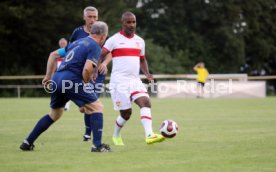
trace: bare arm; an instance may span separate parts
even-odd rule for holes
[[[109,51],[107,49],[103,48],[101,52],[101,55],[98,61],[98,65],[102,63],[104,61],[105,55],[106,57],[108,53],[109,55]]]
[[[103,48],[101,54],[100,58],[99,58],[97,66],[96,71],[99,71],[99,67],[101,70],[105,70],[102,68],[105,66],[101,66],[102,61],[103,62],[106,55],[109,54],[109,51]],[[93,76],[92,74],[92,78],[94,81],[97,77],[97,72],[94,72]],[[110,55],[111,57],[107,57],[107,58],[111,58],[112,60],[112,57],[110,53]]]
[[[152,80],[155,79],[153,77],[149,72],[148,64],[146,58],[140,58],[140,68],[141,70],[150,82]]]
[[[193,67],[193,70],[195,70],[195,72],[198,67],[199,67],[199,63],[197,64]]]
[[[83,69],[82,73],[83,79],[84,82],[87,83],[91,80],[91,76],[93,73],[93,69],[94,69],[93,65],[96,65],[90,60],[86,60],[86,62]]]
[[[46,73],[44,79],[42,81],[43,86],[46,82],[50,80],[57,67],[57,58],[59,58],[60,57],[58,51],[56,50],[52,52],[51,52],[48,58],[47,65]]]
[[[107,70],[107,66],[112,60],[112,56],[110,52],[109,55],[108,53],[104,61],[99,65],[98,70],[101,74],[107,74],[108,68]]]

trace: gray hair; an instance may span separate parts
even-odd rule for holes
[[[97,8],[96,8],[92,6],[88,6],[83,10],[83,14],[84,16],[86,12],[89,11],[95,11],[98,15],[98,11]]]
[[[95,22],[92,26],[91,30],[91,34],[102,35],[102,34],[104,35],[108,35],[108,27],[106,23],[102,21],[99,21]]]

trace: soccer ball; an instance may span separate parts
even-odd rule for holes
[[[172,120],[167,120],[163,121],[161,125],[159,130],[162,135],[166,138],[171,138],[175,137],[178,131],[178,126],[176,122]]]

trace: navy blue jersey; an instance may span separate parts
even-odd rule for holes
[[[70,41],[68,42],[72,43],[77,40],[88,36],[90,34],[88,33],[84,30],[84,26],[78,26],[80,27],[75,28],[70,38]],[[96,79],[95,84],[100,83],[104,83],[106,76],[106,75],[98,73],[98,75]],[[110,37],[108,35],[105,41]],[[98,96],[100,95],[98,90],[97,94]],[[66,48],[65,51],[67,51]]]
[[[71,43],[77,40],[88,36],[90,34],[88,33],[84,30],[84,26],[80,26],[76,28],[73,32],[70,38],[70,41],[69,42]]]
[[[79,39],[89,36],[89,32],[88,34],[84,29],[84,26],[80,26],[76,28],[73,32],[70,38],[70,41],[69,42],[71,43]],[[109,38],[109,35],[108,35],[105,41]]]
[[[86,37],[73,42],[66,47],[66,52],[65,57],[58,69],[57,72],[65,71],[68,70],[72,72],[78,77],[82,78],[82,71],[87,59],[91,60],[95,66],[96,65],[97,65],[101,52],[101,48],[97,42],[93,39],[90,37]]]

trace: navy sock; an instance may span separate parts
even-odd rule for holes
[[[90,117],[91,115],[85,113],[84,116],[85,130],[85,135],[91,136],[91,132]]]
[[[93,144],[97,147],[99,147],[102,143],[102,137],[103,121],[103,114],[98,112],[96,113],[92,113],[90,118],[90,122],[93,135]]]
[[[34,127],[32,131],[26,139],[27,140],[29,144],[33,144],[33,143],[39,136],[39,135],[49,128],[50,125],[54,122],[50,117],[48,114],[44,116],[37,122],[37,123],[35,127]]]

